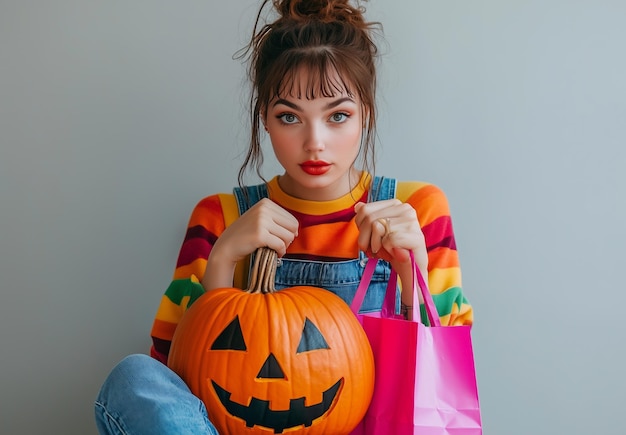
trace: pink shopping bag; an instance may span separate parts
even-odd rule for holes
[[[388,285],[382,312],[373,314],[357,314],[370,341],[375,360],[375,385],[373,399],[363,420],[351,435],[389,434],[398,435],[412,434],[427,435],[482,435],[482,428],[470,330],[470,326],[442,327],[432,298],[420,272],[412,258],[414,277],[413,289],[414,293],[413,321],[395,314],[397,274],[393,271]],[[376,259],[370,259],[351,307],[355,315],[359,310],[376,264]],[[418,304],[418,290],[422,295],[430,327],[421,319]]]

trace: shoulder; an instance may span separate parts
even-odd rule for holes
[[[227,221],[231,216],[238,217],[238,209],[236,200],[234,194],[224,193],[218,193],[203,198],[198,201],[193,209],[191,217],[190,226],[196,224],[200,224],[209,219],[214,219],[218,216],[222,216]]]
[[[408,203],[414,207],[421,218],[435,219],[441,216],[449,216],[449,205],[446,195],[442,189],[436,185],[428,182],[420,181],[398,181],[396,191],[396,197],[403,202]]]
[[[211,210],[220,209],[224,198],[231,197],[235,197],[231,194],[219,193],[207,196],[199,200],[194,207],[194,212],[210,212]]]
[[[411,202],[429,200],[439,201],[443,200],[447,202],[446,196],[443,190],[436,185],[428,182],[420,181],[398,181],[396,189],[396,197],[403,202]]]

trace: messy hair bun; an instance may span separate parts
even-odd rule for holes
[[[348,22],[355,25],[364,24],[363,15],[363,8],[356,8],[350,5],[348,0],[273,0],[274,7],[284,19],[291,19],[297,21],[304,21],[312,19],[316,19],[323,22],[342,21]]]
[[[264,0],[256,17],[254,29],[250,42],[239,55],[249,60],[249,76],[252,87],[250,98],[250,111],[252,132],[249,150],[239,173],[239,183],[244,185],[243,178],[248,166],[254,166],[258,175],[263,178],[260,172],[262,162],[260,121],[271,100],[280,95],[288,94],[298,98],[330,97],[343,92],[358,97],[361,103],[364,129],[361,148],[365,168],[373,170],[373,162],[376,113],[375,103],[376,75],[375,61],[378,51],[373,37],[380,24],[375,22],[366,22],[364,18],[365,9],[361,6],[353,6],[349,0]],[[300,78],[299,71],[304,67],[310,74],[303,93],[298,85]],[[274,19],[261,19],[269,4],[274,8]]]

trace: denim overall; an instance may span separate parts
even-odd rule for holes
[[[335,293],[349,305],[352,301],[364,270],[367,259],[365,253],[360,250],[358,259],[335,262],[328,262],[279,258],[274,287],[278,290],[299,285],[320,287]],[[382,306],[387,284],[390,274],[390,266],[388,262],[379,260],[361,308],[360,312],[380,311]],[[234,192],[241,215],[262,198],[268,197],[268,192],[265,184],[246,186],[247,198],[242,188],[236,187]],[[396,180],[391,178],[375,177],[369,194],[368,201],[377,201],[395,198]],[[395,306],[399,306],[399,296]]]

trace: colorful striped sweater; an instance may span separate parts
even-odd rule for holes
[[[239,216],[234,194],[216,194],[202,199],[193,209],[179,255],[172,282],[163,296],[157,311],[151,333],[152,339],[151,355],[166,364],[172,338],[177,325],[189,304],[199,297],[204,291],[200,283],[205,272],[208,257],[215,242],[227,226]],[[428,282],[443,325],[472,324],[473,312],[461,289],[461,275],[451,219],[447,200],[443,192],[434,185],[422,182],[398,182],[396,196],[401,201],[409,203],[415,208],[426,242],[429,260],[428,269]],[[368,192],[365,173],[353,191],[341,198],[332,201],[320,202],[309,201],[291,197],[281,190],[276,176],[268,184],[270,198],[294,215],[299,221],[299,234],[287,251],[285,258],[309,259],[325,261],[339,261],[358,257],[357,237],[358,231],[354,221],[354,206],[357,202],[366,200]],[[245,288],[247,264],[242,261],[235,270],[234,287]]]

